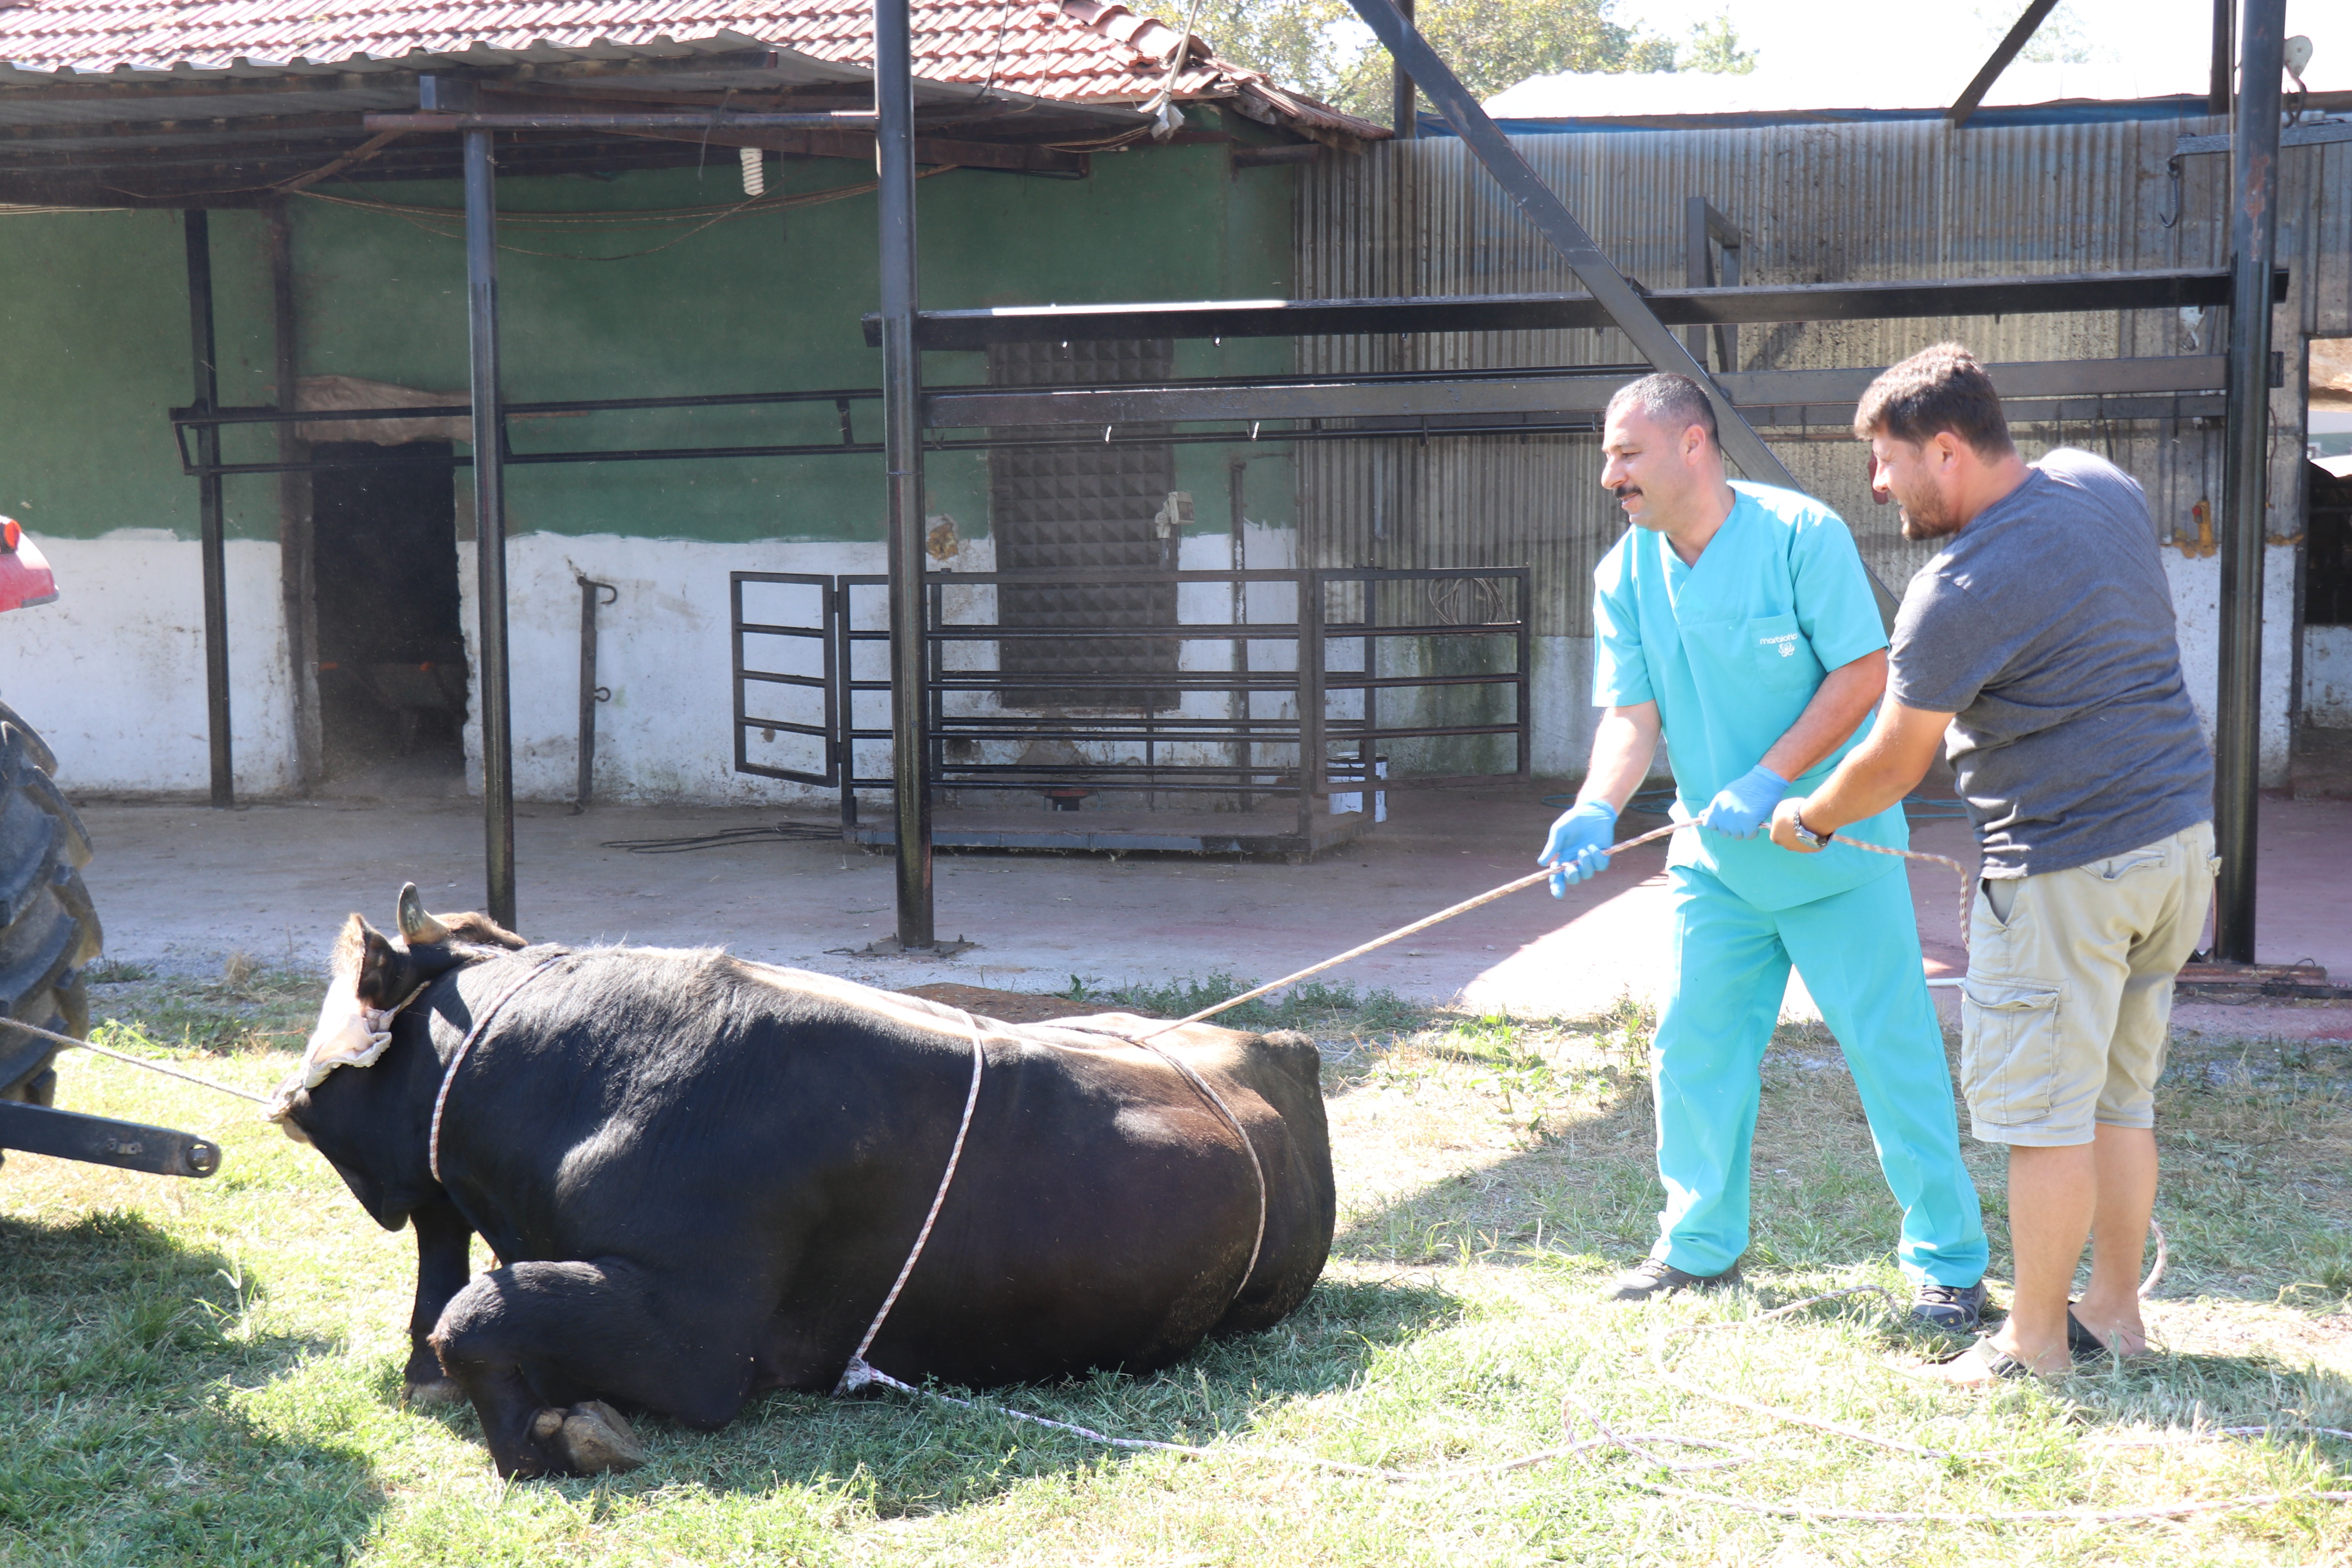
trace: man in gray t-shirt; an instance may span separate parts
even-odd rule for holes
[[[2142,1353],[2147,1344],[2136,1289],[2158,1177],[2152,1089],[2163,1066],[2173,981],[2203,930],[2213,875],[2210,761],[2180,670],[2170,597],[2140,487],[2102,458],[2063,449],[2029,467],[2015,449],[1990,379],[1964,348],[1946,343],[1890,368],[1863,397],[1854,430],[1871,444],[1874,488],[1901,503],[1905,536],[1944,545],[1908,586],[1894,631],[1887,696],[1870,734],[1809,797],[1783,799],[1773,818],[1773,841],[1792,851],[1843,853],[1835,832],[1884,808],[1919,783],[1940,743],[1953,763],[1983,850],[1963,993],[1961,1081],[1977,1138],[2008,1144],[2015,1282],[2008,1321],[1941,1369],[1956,1384],[2065,1371],[2074,1361]],[[2090,1288],[2070,1307],[2068,1292],[2086,1239],[2094,1249]]]
[[[2059,448],[2027,468],[2015,489],[1972,518],[1911,581],[1894,629],[1889,693],[1905,707],[1953,714],[1945,745],[1982,845],[1984,877],[2003,879],[2065,869],[2135,848],[2211,817],[2212,763],[2180,671],[2170,596],[2140,484],[2090,453]]]

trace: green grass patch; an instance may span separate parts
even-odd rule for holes
[[[1661,1484],[1740,1500],[1975,1514],[2343,1487],[2352,1449],[2309,1428],[2352,1426],[2352,1113],[2344,1047],[2179,1041],[2159,1105],[2172,1263],[2150,1323],[2164,1354],[2063,1383],[1954,1394],[1910,1374],[1946,1344],[1868,1295],[1745,1327],[1769,1308],[1825,1289],[1903,1286],[1892,1258],[1895,1220],[1835,1045],[1818,1027],[1785,1026],[1764,1067],[1748,1291],[1632,1310],[1598,1305],[1595,1286],[1645,1249],[1655,1220],[1645,1008],[1575,1020],[1433,1011],[1337,987],[1280,997],[1247,1023],[1307,1028],[1322,1045],[1343,1212],[1328,1276],[1291,1321],[1148,1378],[1110,1373],[992,1396],[1060,1421],[1214,1449],[1210,1463],[1122,1449],[929,1399],[768,1397],[718,1434],[642,1422],[653,1462],[625,1478],[499,1486],[469,1409],[409,1410],[398,1399],[413,1247],[369,1223],[323,1163],[236,1103],[86,1054],[62,1058],[61,1104],[203,1132],[226,1151],[219,1176],[189,1184],[12,1154],[0,1184],[0,1563],[2306,1563],[2352,1558],[2352,1518],[2307,1502],[2100,1529],[2055,1522],[1885,1526],[1768,1517],[1645,1489]],[[98,1008],[142,1047],[251,1089],[281,1077],[317,1000],[317,984],[255,971],[213,982],[117,981]],[[1737,1445],[1748,1459],[1726,1471],[1668,1472],[1664,1447],[1404,1485],[1286,1465],[1285,1453],[1409,1469],[1494,1463],[1561,1445],[1583,1407],[1621,1431],[1670,1432]],[[1167,986],[1088,990],[1072,998],[1172,1016],[1249,988],[1216,974]],[[1664,1375],[1959,1457],[1935,1458],[1859,1445],[1690,1394]],[[2006,1275],[2000,1151],[1969,1143],[1996,1243],[1994,1277]],[[2127,1444],[2237,1424],[2271,1429],[2263,1441]]]

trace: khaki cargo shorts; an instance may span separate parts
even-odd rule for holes
[[[2061,871],[1980,882],[1970,913],[1970,967],[1963,986],[1961,1083],[1977,1140],[2014,1145],[2061,1146],[2092,1142],[2096,1124],[2145,1129],[2153,1127],[2153,1089],[2164,1065],[2175,977],[2201,938],[2218,865],[2211,824],[2205,821],[2137,849]]]

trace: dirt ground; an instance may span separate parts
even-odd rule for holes
[[[520,926],[534,939],[726,946],[751,958],[826,971],[895,988],[947,982],[1033,994],[1223,974],[1264,981],[1301,967],[1530,870],[1559,783],[1391,793],[1391,819],[1367,838],[1308,865],[1160,854],[1112,858],[993,852],[943,854],[937,858],[937,931],[977,944],[951,960],[863,957],[860,951],[895,929],[891,860],[835,841],[769,841],[677,854],[634,854],[606,845],[779,822],[784,811],[614,805],[574,816],[561,805],[522,805],[517,814]],[[262,804],[231,813],[183,805],[89,803],[83,809],[98,849],[88,877],[107,930],[110,957],[206,977],[234,951],[272,966],[315,967],[348,911],[388,923],[400,883],[414,879],[436,909],[482,905],[479,807],[465,799]],[[1601,879],[1557,901],[1535,888],[1357,962],[1326,978],[1369,990],[1538,1017],[1590,1015],[1627,994],[1654,1000],[1667,981],[1663,844],[1627,854]],[[2339,976],[2352,973],[2352,801],[2271,799],[2263,804],[2262,955],[2267,963],[2314,959]],[[2303,1037],[2352,1035],[2352,1007],[2184,1006],[2182,1025],[2200,1030]],[[1961,965],[1957,879],[1940,866],[1913,865],[1910,877],[1930,974],[1949,976]],[[1917,824],[1915,844],[1974,864],[1966,822],[1944,816]],[[1790,1014],[1811,1014],[1801,985],[1791,985]]]

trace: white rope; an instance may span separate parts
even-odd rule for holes
[[[1559,868],[1549,866],[1399,928],[1337,955],[1176,1020],[1136,1039],[1139,1044],[1286,987],[1517,891],[1550,879]],[[1968,941],[1969,879],[1967,868],[1951,857],[1832,837],[1832,841],[1874,853],[1942,865],[1951,868],[1960,880],[1961,936],[1964,948]],[[1610,858],[1684,828],[1703,826],[1695,819],[1676,819],[1663,826],[1608,847],[1603,854]]]
[[[971,1075],[959,1127],[940,1182],[915,1241],[890,1288],[845,1365],[835,1390],[836,1397],[877,1380],[901,1387],[863,1359],[886,1321],[925,1247],[958,1169],[976,1105],[984,1067],[982,1031],[977,1019],[968,1012],[962,1013],[971,1036],[972,1057]]]
[[[227,1095],[266,1105],[269,1103],[268,1098],[224,1084],[154,1061],[72,1037],[33,1026],[13,1018],[0,1016],[0,1024],[67,1047],[77,1047],[203,1087]]]
[[[1217,1090],[1197,1070],[1156,1045],[1149,1044],[1149,1037],[1133,1042],[1152,1052],[1178,1072],[1212,1102],[1232,1130],[1250,1161],[1257,1199],[1257,1223],[1249,1258],[1227,1306],[1245,1289],[1260,1260],[1268,1218],[1268,1190],[1262,1162],[1244,1125]]]
[[[1571,1409],[1597,1434],[1514,1459],[1487,1464],[1412,1470],[1355,1464],[1282,1450],[1217,1447],[1112,1436],[1089,1427],[1003,1405],[919,1388],[867,1367],[865,1381],[966,1410],[991,1414],[1120,1449],[1168,1453],[1186,1459],[1290,1466],[1395,1482],[1431,1482],[1490,1478],[1601,1450],[1622,1450],[1666,1470],[1682,1473],[1735,1468],[1763,1457],[1727,1442],[1663,1432],[1618,1433],[1573,1391],[1562,1399],[1561,1424],[1572,1431]],[[2293,1500],[2352,1504],[2352,1491],[2308,1489],[2100,1509],[1980,1510],[1875,1510],[1760,1501],[1676,1487],[1635,1477],[1626,1481],[1656,1495],[1769,1516],[1880,1524],[2017,1522],[2065,1522],[2101,1525],[2266,1507]],[[1927,1459],[1979,1461],[2005,1457],[1998,1451],[1956,1454],[1874,1435],[1690,1384],[1656,1368],[1668,1386],[1788,1423]],[[1749,1329],[1828,1300],[1866,1294],[1894,1300],[1882,1287],[1859,1287],[1818,1294],[1743,1321],[1683,1326],[1661,1336],[1652,1353],[1654,1358],[1667,1338]],[[2277,1434],[2279,1429],[2255,1426],[2225,1428],[2147,1438],[2089,1439],[2102,1447],[2153,1447]],[[1710,1449],[1729,1458],[1679,1463],[1653,1451],[1654,1446]],[[2313,1426],[2311,1432],[2352,1441],[2352,1432]]]
[[[428,1168],[436,1184],[441,1181],[439,1145],[445,1110],[458,1069],[499,1012],[520,991],[569,952],[559,951],[544,958],[506,989],[477,1016],[447,1063],[435,1099],[428,1133]],[[423,993],[421,988],[402,1003],[403,1006]]]

